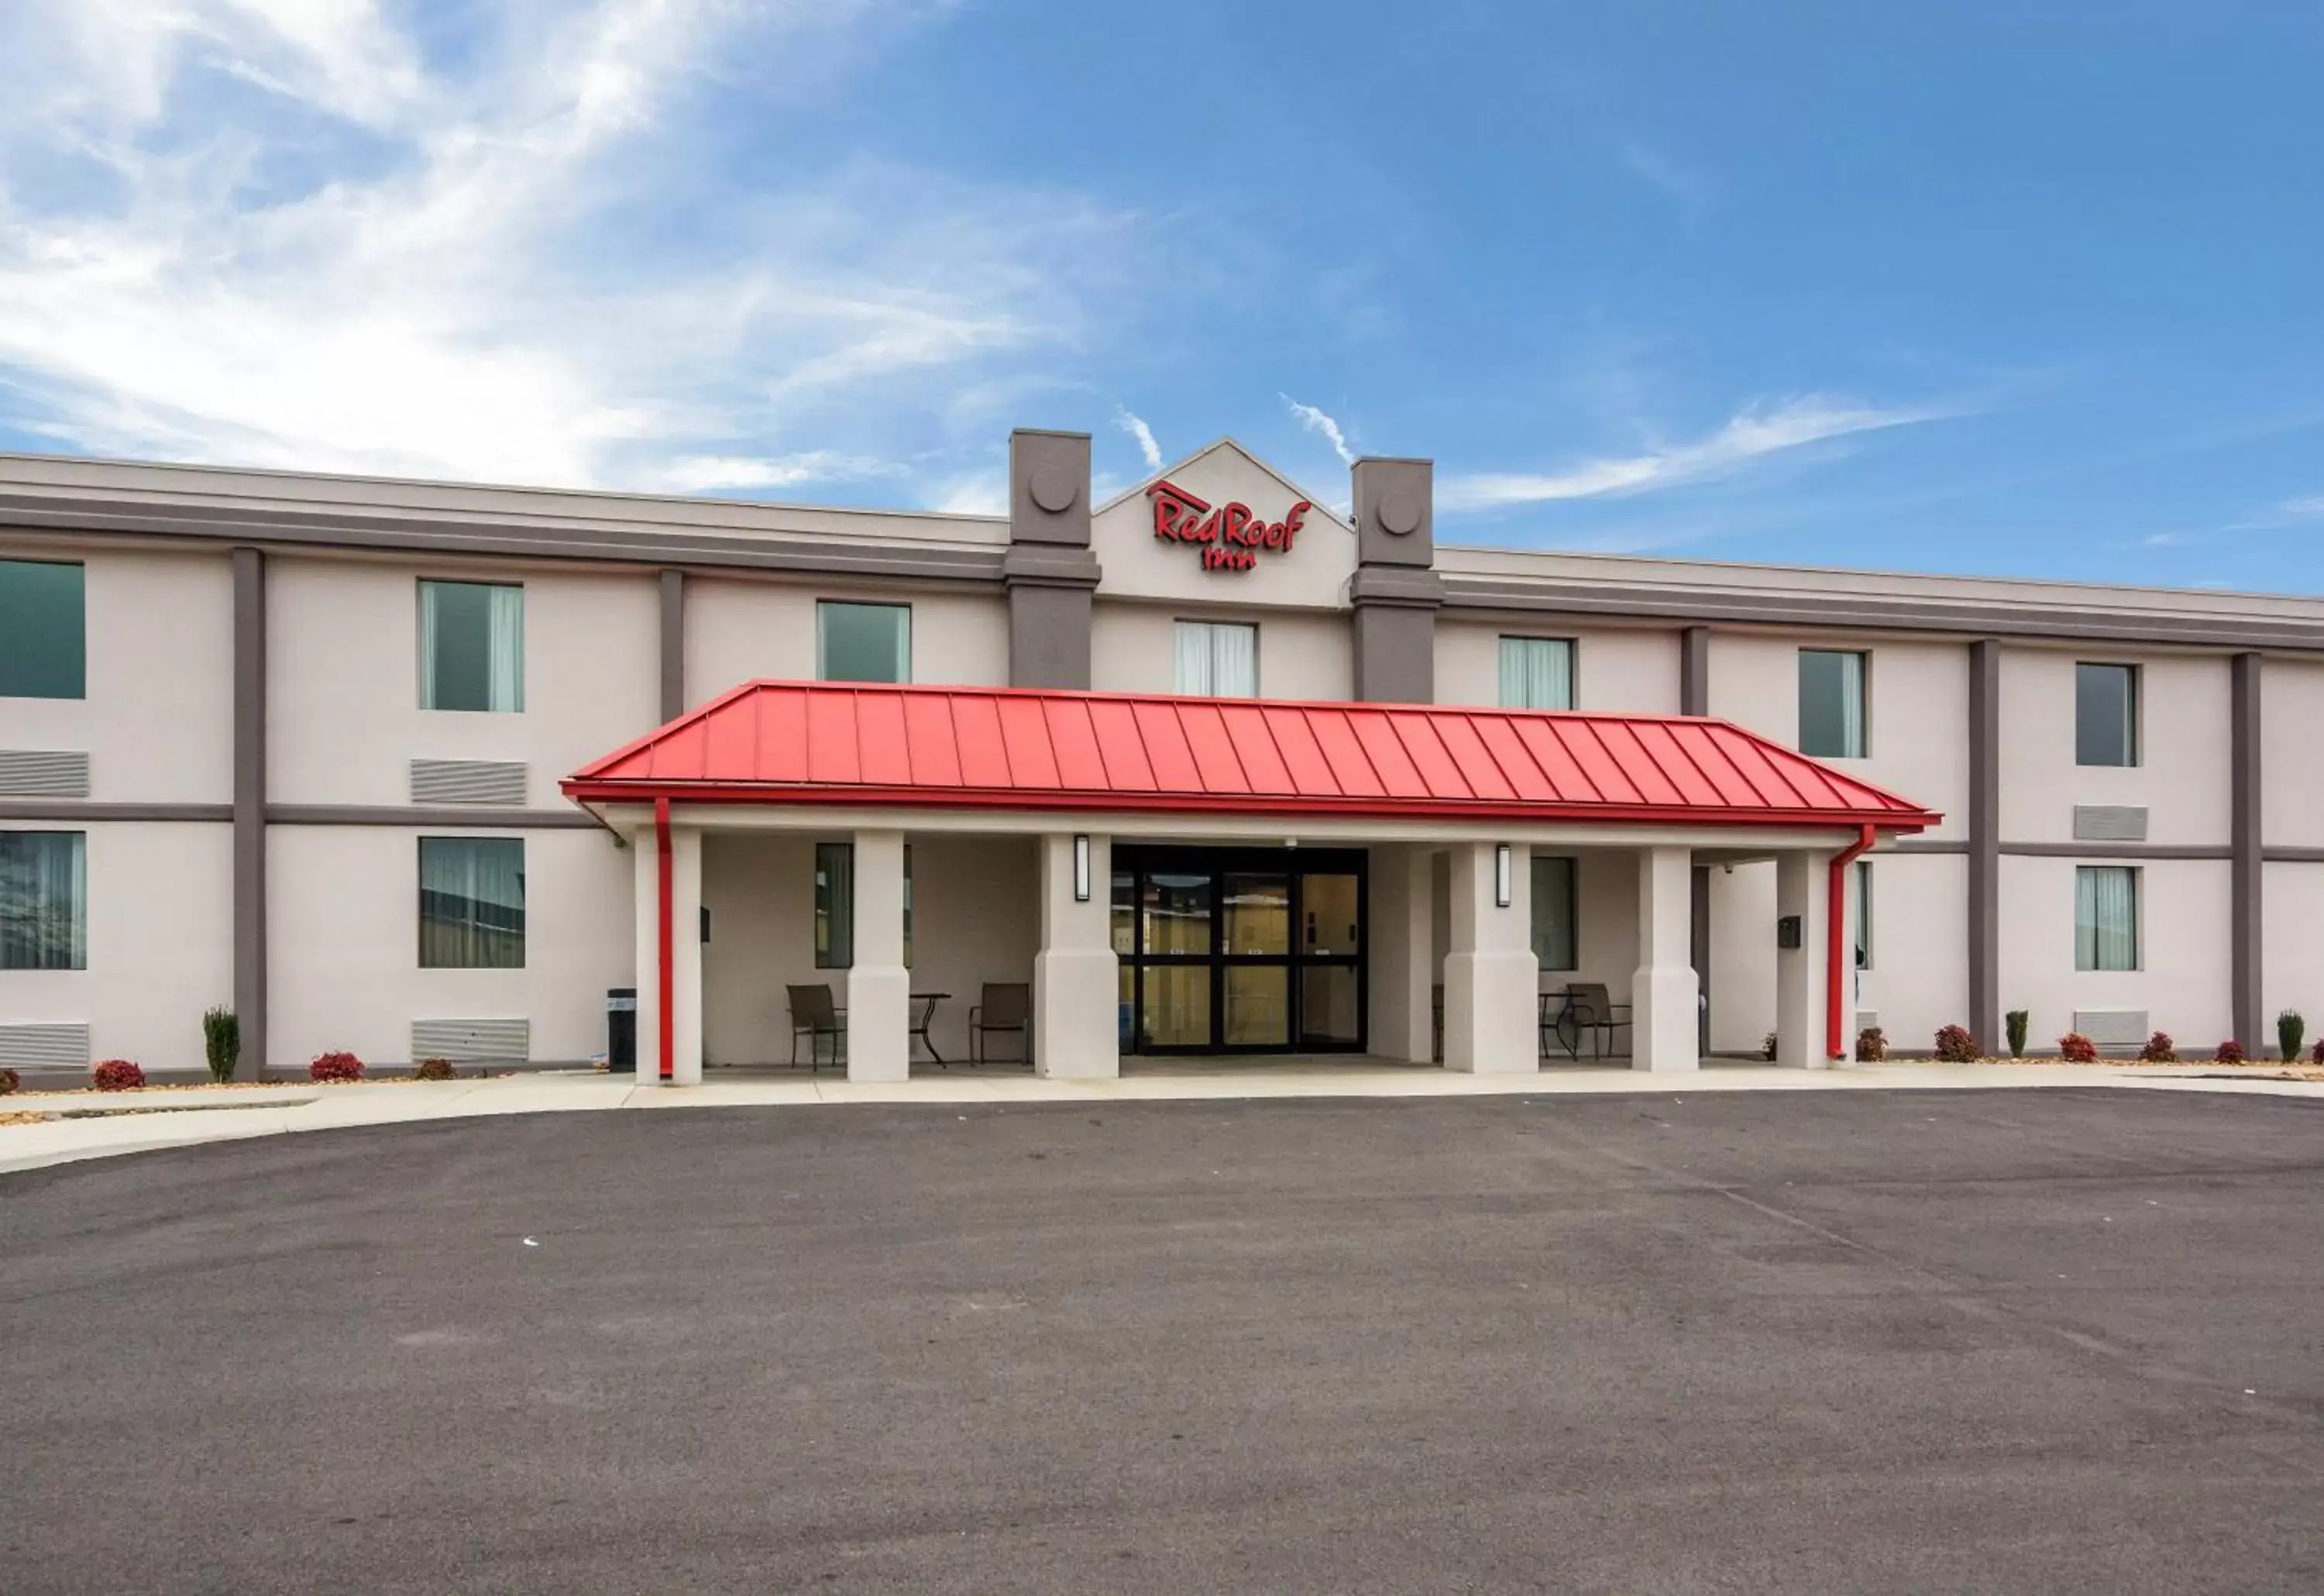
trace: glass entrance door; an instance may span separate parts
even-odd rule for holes
[[[1362,854],[1295,851],[1120,847],[1112,885],[1114,946],[1120,960],[1121,1042],[1125,1052],[1279,1053],[1292,1051],[1360,1051],[1364,1044],[1362,949],[1365,881]]]

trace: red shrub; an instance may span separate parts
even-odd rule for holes
[[[2248,1062],[2246,1052],[2240,1042],[2232,1038],[2220,1042],[2214,1056],[2214,1063],[2239,1065]]]
[[[2142,1048],[2139,1056],[2142,1061],[2153,1063],[2178,1062],[2173,1038],[2166,1032],[2157,1030],[2153,1033]]]
[[[2096,1045],[2089,1038],[2080,1033],[2070,1032],[2059,1039],[2061,1059],[2070,1062],[2087,1063],[2095,1062],[2098,1056]]]
[[[1935,1056],[1941,1061],[1955,1063],[1974,1062],[1981,1054],[1973,1035],[1965,1028],[1957,1024],[1948,1024],[1936,1032],[1934,1041]]]
[[[0,1096],[16,1093],[22,1084],[17,1072],[11,1068],[0,1068]]]
[[[419,1061],[414,1069],[415,1079],[424,1081],[447,1081],[456,1077],[452,1063],[443,1058],[429,1058]]]
[[[1888,1053],[1884,1030],[1877,1027],[1869,1027],[1860,1031],[1856,1046],[1856,1057],[1858,1061],[1870,1062],[1885,1061]]]
[[[92,1072],[92,1084],[98,1091],[119,1091],[141,1088],[146,1084],[143,1070],[137,1063],[123,1059],[112,1059],[97,1064]]]
[[[309,1073],[310,1081],[320,1083],[347,1083],[362,1080],[364,1066],[359,1057],[350,1052],[336,1051],[321,1054],[311,1062]]]
[[[2324,1038],[2319,1038],[2314,1045],[2310,1054],[2310,1062],[2319,1066],[2324,1066]]]

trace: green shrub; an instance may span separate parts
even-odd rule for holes
[[[2008,1011],[2006,1016],[2006,1039],[2013,1057],[2023,1057],[2025,1053],[2030,1027],[2030,1010],[2021,1009]]]
[[[231,1081],[237,1066],[240,1043],[238,1018],[233,1010],[215,1006],[205,1012],[202,1021],[206,1058],[211,1080],[217,1083]]]
[[[2276,1025],[2281,1057],[2287,1062],[2297,1060],[2301,1055],[2304,1033],[2304,1019],[2299,1010],[2288,1008],[2277,1016]]]

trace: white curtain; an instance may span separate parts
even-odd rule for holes
[[[440,633],[438,615],[438,584],[423,581],[420,585],[420,633],[419,637],[420,704],[421,708],[429,710],[439,709],[437,674]]]
[[[489,706],[496,712],[521,712],[523,708],[523,588],[516,586],[494,586],[489,589],[488,629]]]
[[[1847,757],[1864,757],[1866,751],[1864,710],[1865,706],[1865,656],[1859,652],[1840,655],[1841,666],[1840,676],[1843,747]]]
[[[1572,642],[1569,640],[1503,637],[1499,646],[1499,703],[1502,707],[1555,710],[1572,709]]]
[[[522,839],[431,837],[420,839],[420,967],[522,969],[525,964],[524,848]]]
[[[1180,621],[1176,623],[1174,634],[1174,677],[1176,692],[1188,696],[1250,697],[1257,696],[1256,625]]]
[[[86,838],[83,833],[0,832],[0,970],[81,970],[86,968]]]
[[[2083,866],[2077,869],[2076,938],[2077,969],[2126,971],[2136,969],[2136,871],[2131,866]]]

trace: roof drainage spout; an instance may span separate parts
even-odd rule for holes
[[[1849,866],[1875,845],[1877,830],[1868,822],[1860,826],[1858,839],[1833,857],[1829,867],[1827,907],[1826,1033],[1825,1048],[1828,1058],[1838,1062],[1847,1057],[1843,1034],[1843,1018],[1846,927],[1846,880]]]

